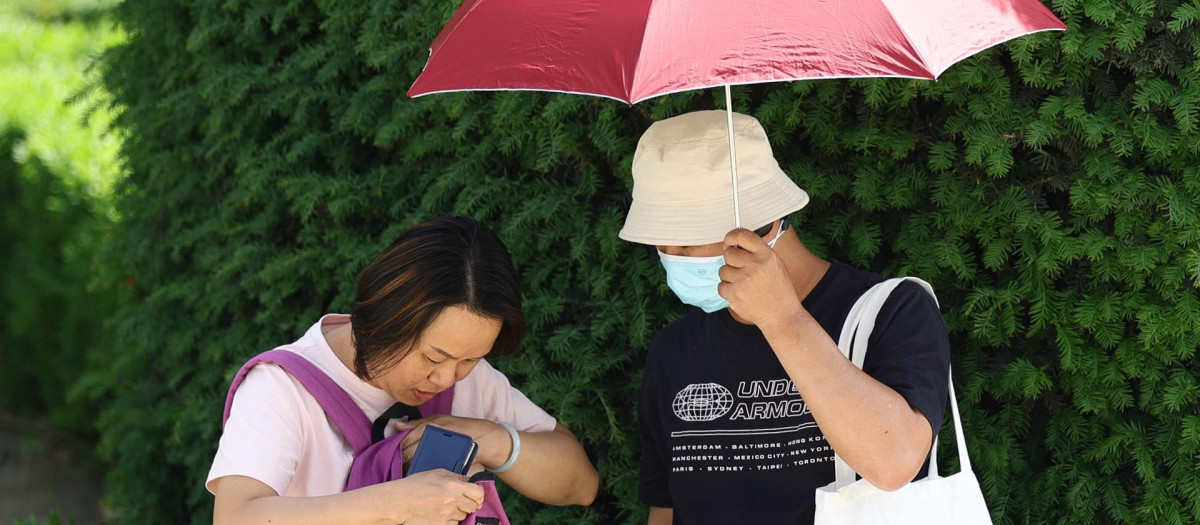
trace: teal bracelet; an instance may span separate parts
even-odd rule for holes
[[[501,426],[509,433],[512,441],[512,451],[507,461],[498,467],[486,469],[489,471],[497,474],[502,473],[512,468],[520,455],[521,449],[521,441],[518,431],[511,425],[504,422],[496,422]]]

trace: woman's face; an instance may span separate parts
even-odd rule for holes
[[[452,306],[446,308],[428,327],[410,352],[392,368],[374,378],[372,384],[388,393],[397,401],[414,406],[421,405],[468,375],[481,358],[490,352],[502,327],[502,320],[482,317],[460,306]]]

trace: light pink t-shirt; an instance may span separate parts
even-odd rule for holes
[[[261,481],[283,496],[314,496],[341,493],[344,487],[353,457],[351,448],[328,419],[320,406],[301,384],[276,365],[262,364],[252,368],[237,391],[206,484],[209,491],[214,493],[215,481],[224,476],[241,475]],[[557,421],[511,386],[506,377],[482,359],[467,376],[456,384],[451,415],[507,422],[520,431],[536,432],[553,430]],[[361,380],[337,358],[323,334],[350,321],[347,315],[331,314],[323,317],[297,341],[281,348],[302,355],[334,380],[354,401],[370,420],[374,420],[395,402],[387,393]]]

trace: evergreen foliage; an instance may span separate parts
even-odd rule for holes
[[[646,513],[636,499],[637,443],[633,405],[646,345],[653,332],[682,313],[651,251],[617,239],[629,198],[629,164],[637,137],[654,119],[720,106],[718,90],[681,93],[630,107],[602,99],[532,93],[462,93],[410,99],[403,96],[427,57],[426,48],[458,3],[433,0],[247,2],[243,0],[143,0],[121,4],[116,13],[130,40],[105,54],[103,83],[114,95],[129,175],[118,187],[123,224],[114,250],[138,300],[117,315],[121,348],[80,384],[115,399],[101,417],[102,451],[111,463],[107,495],[125,523],[210,523],[211,499],[202,486],[219,436],[220,407],[231,375],[248,356],[294,339],[324,311],[345,311],[357,272],[401,231],[433,213],[471,214],[491,226],[508,245],[523,279],[531,331],[522,354],[495,362],[531,397],[578,434],[600,468],[602,492],[593,508],[550,508],[510,495],[507,504],[516,523],[639,523]],[[814,199],[795,219],[802,239],[818,253],[890,275],[914,274],[930,281],[942,299],[974,462],[996,523],[1192,523],[1200,521],[1200,380],[1195,353],[1200,340],[1200,130],[1200,5],[1195,1],[1056,0],[1050,7],[1071,29],[1021,38],[954,66],[937,82],[896,80],[810,81],[735,88],[735,106],[761,119],[785,169]]]

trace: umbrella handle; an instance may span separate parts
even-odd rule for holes
[[[726,103],[727,121],[727,134],[730,152],[733,195],[733,204],[735,224],[735,228],[741,228],[738,186],[738,179],[736,159],[736,153],[734,141],[733,118],[730,84],[726,84],[724,87]]]

